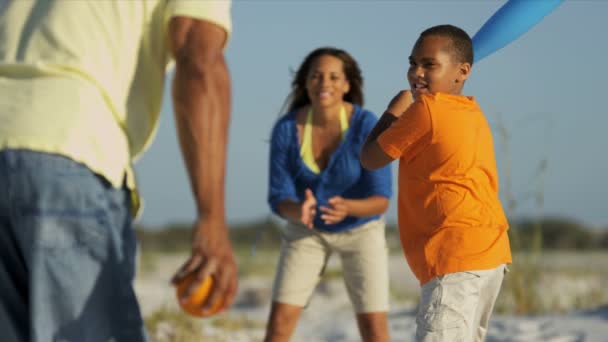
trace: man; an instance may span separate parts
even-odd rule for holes
[[[224,204],[224,186],[226,151],[230,106],[230,80],[223,53],[231,28],[230,1],[148,1],[12,1],[0,3],[0,328],[4,341],[141,341],[147,339],[132,285],[136,242],[131,222],[140,208],[132,163],[150,144],[157,126],[167,65],[174,59],[176,67],[173,85],[173,99],[178,135],[196,203],[197,215],[193,228],[192,255],[174,277],[175,282],[194,271],[199,283],[210,274],[216,278],[216,286],[205,306],[210,307],[216,300],[225,300],[224,310],[232,304],[237,286],[237,271],[225,221]]]

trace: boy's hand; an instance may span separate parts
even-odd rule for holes
[[[410,90],[402,90],[391,100],[388,106],[387,111],[388,112],[396,116],[396,117],[400,117],[408,108],[414,101],[412,93]]]
[[[310,229],[312,229],[314,220],[316,213],[316,209],[317,201],[313,193],[310,189],[306,189],[305,195],[305,199],[301,205],[301,215],[300,219],[303,224]]]

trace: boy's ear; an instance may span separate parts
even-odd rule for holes
[[[458,77],[459,77],[458,81],[462,83],[463,82],[468,78],[471,71],[471,64],[467,62],[463,63],[462,62],[459,66],[459,70]]]

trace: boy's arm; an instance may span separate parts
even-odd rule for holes
[[[413,102],[412,92],[408,90],[401,90],[391,101],[388,107],[368,136],[363,146],[360,157],[361,164],[365,169],[372,170],[378,169],[392,162],[394,158],[388,155],[379,145],[376,139],[397,120],[407,109]]]
[[[376,170],[390,163],[394,160],[392,157],[385,153],[383,149],[379,145],[377,141],[378,136],[391,126],[393,122],[397,120],[398,117],[391,113],[386,111],[381,117],[367,138],[362,148],[360,156],[360,161],[363,167],[364,168],[370,170]]]

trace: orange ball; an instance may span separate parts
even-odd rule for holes
[[[202,308],[212,289],[214,284],[214,279],[210,276],[203,281],[185,301],[181,301],[182,296],[186,291],[195,278],[195,273],[190,273],[189,275],[179,281],[176,285],[176,296],[182,310],[193,316],[200,317],[207,317],[213,315],[219,311],[223,304],[223,300],[217,301],[210,310],[208,310],[203,313]]]

